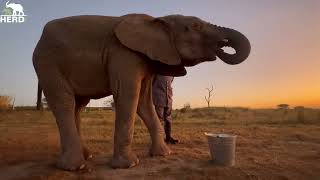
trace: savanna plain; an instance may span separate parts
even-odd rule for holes
[[[81,114],[83,123],[82,128],[83,140],[94,156],[92,160],[88,161],[88,169],[80,172],[71,172],[59,170],[55,166],[55,161],[59,154],[59,135],[55,120],[51,112],[47,110],[39,111],[24,109],[0,111],[0,179],[143,179],[244,179],[248,180],[275,179],[294,179],[299,180],[303,179],[314,180],[320,179],[320,109],[305,109],[301,110],[293,109],[260,109],[213,107],[214,108],[182,109],[173,111],[173,135],[181,141],[176,145],[169,145],[172,151],[172,155],[165,157],[151,157],[147,154],[150,143],[150,137],[146,128],[138,116],[135,122],[135,126],[132,149],[139,156],[140,162],[138,166],[128,169],[112,169],[109,164],[112,157],[113,146],[114,114],[112,110],[89,108]],[[236,165],[232,167],[224,167],[212,164],[208,148],[208,144],[203,132],[222,133],[228,133],[237,135],[236,157]]]

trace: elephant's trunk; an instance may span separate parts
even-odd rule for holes
[[[219,27],[219,31],[223,33],[224,38],[224,42],[219,43],[218,47],[221,48],[226,46],[234,48],[236,52],[235,54],[229,54],[220,49],[216,52],[218,57],[223,61],[228,64],[233,65],[238,64],[242,62],[248,57],[250,53],[251,47],[249,40],[241,33],[235,30],[227,28],[221,27]]]
[[[7,1],[6,4],[6,8],[8,8],[8,5],[9,1]]]

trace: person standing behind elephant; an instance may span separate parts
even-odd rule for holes
[[[153,102],[155,106],[155,109],[160,120],[161,119],[164,123],[164,128],[166,137],[165,142],[167,143],[174,144],[179,143],[177,139],[172,138],[171,134],[172,118],[171,114],[172,112],[172,95],[173,95],[172,91],[172,87],[171,85],[173,81],[174,77],[161,75],[157,75],[156,74],[153,80],[152,90],[153,98]]]

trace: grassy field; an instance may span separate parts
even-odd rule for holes
[[[203,108],[183,111],[176,110],[173,114],[174,119],[173,134],[182,142],[177,145],[169,145],[173,152],[169,157],[148,157],[148,150],[150,140],[149,135],[142,121],[137,117],[135,124],[133,149],[140,158],[139,166],[129,169],[111,169],[109,163],[112,157],[114,118],[114,112],[107,110],[97,110],[82,113],[84,141],[95,156],[89,163],[91,172],[67,172],[56,169],[54,164],[59,152],[59,137],[57,127],[51,112],[47,111],[42,112],[29,110],[9,111],[0,112],[0,179],[156,179],[258,179],[309,179],[320,179],[320,110],[306,109],[302,114],[295,110],[255,109],[237,108]],[[204,132],[225,133],[237,134],[236,163],[235,167],[224,167],[213,165],[210,160],[207,142]]]

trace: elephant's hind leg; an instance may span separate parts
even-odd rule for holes
[[[80,113],[82,109],[83,108],[88,104],[90,100],[89,98],[81,97],[76,97],[75,113],[75,121],[77,129],[78,134],[81,140],[82,140],[81,126],[81,120]],[[82,141],[83,147],[82,145],[83,154],[85,159],[88,160],[93,158],[93,155],[89,152],[88,148],[84,145],[83,141]]]
[[[57,166],[62,169],[67,170],[74,170],[81,169],[85,167],[85,162],[82,151],[82,147],[80,138],[78,134],[75,122],[75,98],[73,92],[68,83],[60,74],[55,68],[51,67],[44,67],[41,69],[45,69],[45,72],[39,72],[39,79],[42,86],[49,105],[56,119],[60,134],[60,138],[61,148],[62,149],[60,157],[57,162]]]
[[[163,156],[170,154],[170,150],[164,141],[163,134],[163,127],[160,122],[157,115],[153,104],[152,97],[152,77],[150,77],[143,80],[140,95],[138,107],[138,111],[137,112],[144,122],[150,134],[152,142],[152,145],[150,151],[150,155],[154,156],[158,155]]]

